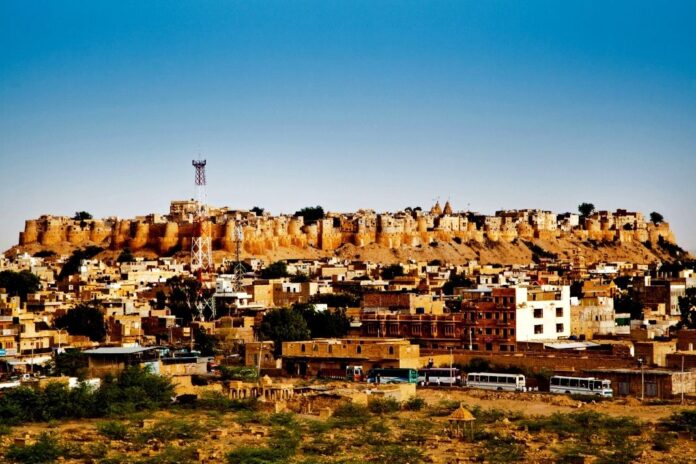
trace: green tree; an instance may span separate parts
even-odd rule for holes
[[[643,319],[643,305],[640,301],[629,294],[619,296],[614,297],[614,308],[617,313],[630,313],[632,319]]]
[[[130,249],[131,248],[125,247],[121,252],[118,257],[117,260],[118,263],[127,263],[134,262],[135,258]]]
[[[306,322],[311,334],[311,338],[340,338],[346,335],[350,326],[350,322],[343,308],[332,311],[317,311],[314,304],[297,304],[293,305],[293,311],[299,312]]]
[[[382,277],[387,280],[391,280],[397,277],[404,275],[404,271],[403,267],[399,264],[393,264],[387,266],[383,268],[381,273]]]
[[[460,287],[470,288],[474,286],[474,282],[470,279],[465,276],[458,274],[452,274],[449,280],[444,284],[442,288],[443,294],[448,295],[453,295],[455,288]]]
[[[218,339],[213,335],[207,333],[199,327],[197,327],[194,333],[194,346],[196,350],[200,351],[202,356],[214,356],[216,352],[218,343]]]
[[[581,216],[586,217],[592,214],[595,210],[595,206],[591,203],[587,203],[583,202],[578,207],[579,213],[580,211]]]
[[[662,223],[664,220],[664,218],[660,213],[656,212],[651,212],[650,215],[650,221],[657,225],[658,224]]]
[[[7,292],[9,296],[19,296],[22,301],[26,301],[28,294],[37,292],[40,287],[40,278],[27,270],[16,272],[7,270],[0,272],[0,288],[4,288]]]
[[[64,315],[56,319],[55,324],[57,328],[66,328],[69,334],[87,336],[93,341],[102,341],[106,335],[104,316],[100,310],[93,306],[82,304],[71,309]]]
[[[75,214],[73,218],[73,220],[77,220],[82,221],[89,220],[93,219],[93,216],[89,213],[85,211],[77,211],[79,212],[75,212]]]
[[[306,321],[300,312],[287,308],[271,309],[265,314],[261,323],[258,329],[258,334],[261,340],[270,340],[274,342],[274,353],[277,357],[282,353],[282,341],[293,341],[306,340],[310,338],[311,334]]]
[[[312,224],[325,217],[325,213],[323,207],[319,206],[313,207],[306,207],[294,213],[293,217],[303,217],[305,224]]]
[[[260,271],[260,277],[264,279],[273,279],[285,277],[289,276],[286,263],[282,261],[276,261]]]
[[[55,368],[56,374],[74,377],[84,377],[88,364],[87,356],[79,350],[75,349],[66,349],[64,352],[60,353],[55,356]]]
[[[250,209],[250,212],[254,212],[256,215],[257,216],[262,216],[265,210],[265,209],[258,206],[254,206],[254,207]]]
[[[64,264],[59,274],[57,279],[61,280],[69,276],[78,272],[82,260],[91,259],[104,250],[103,248],[96,246],[88,246],[87,248],[75,250]]]
[[[182,320],[183,324],[188,324],[192,320],[195,313],[197,303],[200,296],[201,284],[195,278],[180,276],[175,276],[167,280],[167,285],[169,288],[169,306],[173,315]]]

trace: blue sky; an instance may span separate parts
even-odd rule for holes
[[[41,2],[0,0],[0,250],[14,244],[26,218],[86,210],[97,216],[126,216],[167,211],[170,200],[194,196],[192,158],[207,157],[210,203],[240,208],[258,205],[280,214],[318,203],[332,211],[392,210],[450,199],[454,207],[490,213],[501,208],[544,208],[564,213],[586,200],[603,209],[623,208],[661,212],[672,225],[681,244],[696,250],[696,39],[694,2],[544,1],[361,1],[223,2],[197,1]]]

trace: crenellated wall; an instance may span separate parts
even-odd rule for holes
[[[466,215],[414,216],[403,213],[375,215],[371,212],[331,216],[312,224],[305,224],[303,218],[286,216],[248,216],[243,221],[243,252],[257,256],[282,247],[315,248],[325,251],[333,251],[345,244],[351,244],[359,247],[376,244],[389,248],[398,248],[402,246],[427,246],[436,242],[450,242],[456,238],[459,243],[492,241],[509,243],[515,240],[573,238],[578,240],[615,241],[624,243],[649,241],[656,244],[660,239],[675,244],[675,237],[667,223],[656,224],[644,222],[640,213],[625,213],[620,210],[614,215],[605,212],[585,219],[582,224],[569,229],[557,228],[547,220],[536,222],[515,219],[524,215],[501,212],[499,216],[480,216],[478,222],[470,221]],[[25,222],[25,230],[19,234],[19,245],[37,244],[48,247],[60,244],[69,244],[74,246],[99,245],[116,250],[128,247],[134,251],[148,249],[165,255],[176,249],[189,250],[197,226],[189,222],[179,222],[152,215],[129,220],[109,219],[80,221],[65,217],[45,216]],[[214,249],[233,252],[236,245],[234,235],[236,219],[225,216],[216,216],[199,226],[210,233]]]

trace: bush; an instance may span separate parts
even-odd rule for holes
[[[34,444],[24,446],[12,444],[4,456],[10,461],[26,464],[41,464],[53,462],[59,458],[63,453],[63,449],[54,437],[46,433],[42,433]]]
[[[393,399],[389,398],[373,398],[369,403],[368,407],[370,412],[381,415],[383,414],[392,413],[396,412],[400,410],[400,403]]]
[[[128,429],[124,423],[113,421],[108,421],[106,422],[101,422],[97,424],[97,432],[111,440],[125,440],[128,436]]]
[[[660,426],[668,431],[679,432],[686,432],[690,437],[692,439],[696,438],[696,409],[688,409],[673,413],[669,418],[660,421]]]
[[[403,403],[403,409],[410,411],[420,411],[425,406],[426,402],[422,398],[414,397],[410,398],[410,399]]]
[[[678,438],[674,436],[674,432],[658,432],[653,435],[653,444],[652,446],[653,450],[663,452],[669,452],[676,442]]]
[[[145,442],[150,439],[156,439],[164,442],[175,439],[191,440],[199,438],[202,434],[201,429],[195,424],[189,421],[181,419],[174,420],[170,419],[161,421],[155,424],[151,429],[142,431],[138,437],[138,441]]]
[[[485,441],[483,455],[486,462],[493,463],[501,463],[518,462],[524,460],[525,456],[525,448],[524,444],[517,441],[511,437],[494,436],[490,439]]]
[[[256,411],[260,407],[256,398],[244,399],[231,399],[219,392],[204,392],[201,397],[194,402],[196,408],[206,410],[210,410],[222,412],[233,411],[241,411],[245,410],[250,411]]]
[[[447,416],[454,412],[458,408],[460,404],[459,402],[450,400],[440,400],[437,404],[430,407],[430,413],[432,416],[439,417]]]
[[[343,428],[348,428],[366,424],[370,419],[369,410],[363,406],[350,403],[346,403],[340,406],[333,412],[332,422],[336,427]]]

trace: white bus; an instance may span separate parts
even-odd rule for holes
[[[525,391],[525,376],[520,374],[485,373],[469,373],[467,376],[466,385],[470,387],[493,390],[520,391]]]
[[[592,377],[579,377],[553,376],[550,380],[550,393],[594,395],[608,397],[613,397],[613,392],[609,380],[603,380]]]
[[[424,386],[425,385],[434,385],[438,386],[443,385],[452,386],[461,384],[461,376],[458,368],[424,368],[418,370],[418,385]]]

